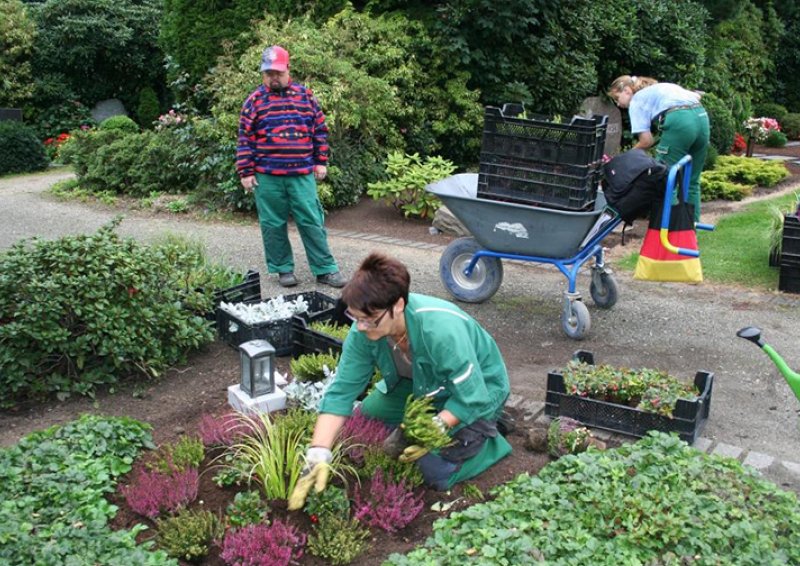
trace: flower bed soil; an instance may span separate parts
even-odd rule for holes
[[[394,534],[379,529],[371,528],[370,548],[353,563],[360,565],[380,565],[391,553],[405,553],[424,542],[432,532],[432,523],[439,518],[478,502],[463,497],[463,483],[448,492],[425,490],[423,511],[409,525]],[[476,478],[468,482],[478,487],[488,499],[490,489],[512,479],[524,471],[534,475],[551,460],[545,453],[528,451],[524,446],[526,433],[523,427],[519,427],[507,437],[514,449],[512,454]],[[243,487],[220,488],[211,480],[217,471],[207,469],[216,455],[220,455],[220,449],[209,451],[201,468],[198,498],[190,507],[209,510],[223,514],[237,492],[248,489]],[[112,493],[108,499],[120,508],[110,525],[115,529],[128,529],[139,523],[152,527],[138,536],[139,543],[155,536],[155,523],[133,512],[118,493]],[[311,533],[312,525],[306,514],[300,511],[287,512],[285,501],[270,501],[270,520],[279,519],[297,527],[306,534]],[[215,545],[204,560],[194,563],[208,566],[225,564],[219,557],[220,548]],[[326,561],[305,552],[299,564],[325,566]],[[431,510],[431,506],[437,502],[447,503],[458,500],[446,513]],[[369,489],[369,481],[362,481],[362,489]],[[120,484],[127,484],[129,480],[128,476],[121,478]],[[187,433],[191,433],[195,427],[187,427]]]

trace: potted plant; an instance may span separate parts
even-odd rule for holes
[[[606,365],[595,366],[593,353],[578,350],[565,369],[548,372],[545,412],[550,417],[570,417],[585,425],[641,438],[650,430],[678,433],[682,439],[690,443],[694,441],[708,418],[714,374],[698,370],[692,384],[682,382],[660,370],[616,368]]]

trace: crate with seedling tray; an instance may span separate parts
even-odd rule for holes
[[[480,159],[478,190],[478,198],[530,205],[537,205],[568,210],[589,210],[595,201],[607,126],[607,116],[600,116],[588,118],[574,117],[567,123],[556,121],[541,115],[528,115],[522,105],[506,104],[502,108],[486,107]]]
[[[220,303],[224,302],[231,303],[257,303],[261,301],[261,292],[260,275],[257,270],[248,270],[245,274],[242,283],[227,288],[215,290],[213,294],[213,307],[211,311],[206,314],[206,319],[210,321],[216,321],[216,310]]]
[[[545,408],[545,415],[552,417],[570,417],[587,426],[636,437],[643,437],[651,430],[677,433],[681,439],[691,444],[697,439],[709,416],[713,382],[713,373],[697,371],[693,382],[700,394],[695,400],[677,399],[672,416],[649,412],[630,406],[567,393],[563,374],[556,371],[548,372]],[[590,352],[577,351],[572,358],[594,366],[594,355]]]
[[[244,342],[256,339],[264,339],[272,344],[276,351],[276,356],[283,356],[290,355],[293,350],[293,332],[292,317],[298,312],[287,312],[279,318],[260,322],[247,322],[221,306],[217,310],[217,330],[220,339],[233,347],[237,347]],[[309,292],[281,295],[262,302],[275,304],[295,302],[302,296],[308,307],[305,312],[312,316],[320,316],[333,311],[336,305],[336,299],[316,291]],[[255,309],[258,303],[249,305]]]
[[[292,318],[294,348],[293,353],[294,357],[302,355],[331,352],[335,353],[341,352],[344,341],[311,328],[312,324],[316,322],[324,322],[349,328],[353,322],[345,315],[346,305],[339,299],[333,309],[317,313],[299,313]]]

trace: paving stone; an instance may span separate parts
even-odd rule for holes
[[[781,465],[786,469],[799,477],[800,477],[800,463],[793,462],[789,461],[781,461]]]
[[[718,443],[714,449],[712,454],[734,458],[738,459],[742,453],[743,449],[739,447],[724,443]]]
[[[545,407],[545,403],[540,401],[529,401],[523,405],[525,412],[525,416],[529,419],[538,417],[539,415],[543,413]]]
[[[698,437],[693,444],[693,447],[703,452],[708,453],[713,443],[713,440],[703,437]]]
[[[511,408],[516,408],[520,406],[526,399],[521,395],[511,393],[508,398],[505,405]]]
[[[743,464],[754,468],[758,470],[763,470],[769,467],[773,463],[774,459],[773,457],[766,454],[754,451],[750,451],[744,459]]]
[[[612,433],[608,431],[601,429],[594,429],[594,427],[591,431],[593,436],[600,440],[607,441],[612,438]]]

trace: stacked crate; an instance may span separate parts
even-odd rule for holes
[[[479,198],[565,210],[583,211],[592,209],[596,196],[607,126],[607,116],[597,116],[590,118],[573,117],[567,124],[543,116],[527,114],[523,106],[518,104],[505,104],[502,108],[486,107],[481,150],[478,189]]]
[[[780,260],[779,290],[794,293],[800,293],[800,218],[796,215],[785,215],[784,219]]]

